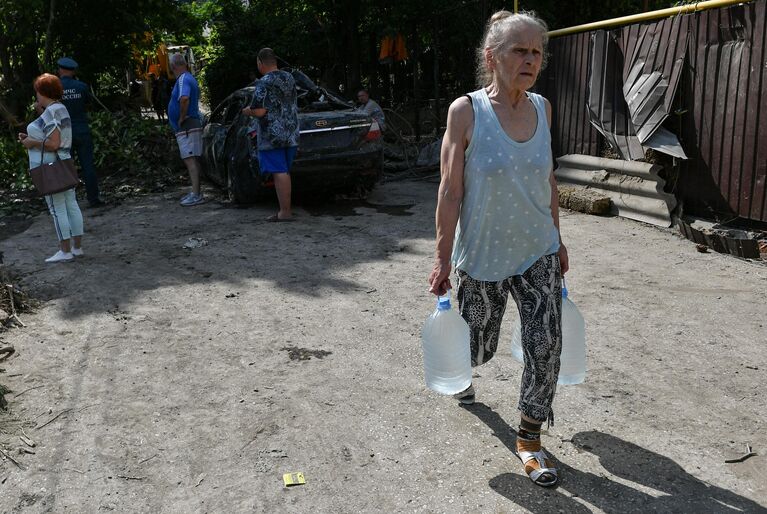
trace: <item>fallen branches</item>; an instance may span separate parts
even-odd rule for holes
[[[45,385],[40,385],[32,387],[31,387],[22,391],[19,393],[14,395],[14,399],[18,398],[18,397],[27,392],[33,390],[45,387]],[[0,349],[0,354],[2,351],[2,349]]]
[[[54,421],[62,415],[71,411],[73,409],[69,408],[68,408],[63,410],[57,414],[52,418],[46,422],[42,424],[35,427],[36,430],[40,429],[46,426]]]
[[[21,470],[24,471],[25,469],[19,462],[14,459],[11,455],[1,448],[0,449],[0,454],[2,454],[5,458],[9,460],[14,464]]]
[[[2,361],[6,359],[12,355],[15,351],[14,347],[10,345],[3,345],[5,346],[0,346],[0,361]]]
[[[752,447],[748,444],[746,444],[746,453],[740,457],[729,459],[725,459],[724,463],[737,463],[742,462],[751,457],[757,455],[757,453],[753,451]]]
[[[14,298],[14,288],[12,284],[6,284],[6,290],[7,288],[11,312],[10,315],[10,319],[14,321],[22,327],[27,327],[19,318],[16,309]]]

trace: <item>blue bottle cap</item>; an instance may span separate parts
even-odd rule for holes
[[[449,291],[445,296],[439,296],[438,299],[437,306],[438,310],[451,310],[450,297]]]
[[[564,277],[562,279],[562,298],[564,299],[568,298],[568,291]]]

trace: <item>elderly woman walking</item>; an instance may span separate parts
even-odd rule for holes
[[[553,486],[558,480],[557,470],[541,447],[540,434],[543,422],[554,423],[552,407],[560,365],[561,341],[561,278],[568,268],[568,256],[559,232],[558,197],[554,176],[550,134],[551,106],[544,97],[527,91],[534,85],[543,64],[547,40],[545,23],[532,13],[514,14],[500,10],[490,18],[478,54],[478,76],[481,88],[452,102],[441,151],[442,173],[436,213],[436,251],[434,268],[429,277],[431,293],[442,295],[450,288],[451,265],[455,267],[458,283],[458,300],[461,314],[470,326],[472,366],[488,363],[497,349],[500,327],[509,294],[515,301],[521,318],[523,354],[525,362],[518,406],[521,415],[516,448],[529,477],[540,486]],[[455,397],[463,404],[474,403],[475,391],[473,385]]]
[[[53,162],[58,158],[62,160],[71,158],[70,152],[72,144],[72,128],[70,116],[66,108],[60,101],[63,94],[63,87],[59,78],[50,74],[43,74],[36,78],[33,85],[36,93],[36,107],[42,111],[41,115],[27,126],[27,132],[18,134],[19,141],[28,151],[30,169]],[[59,242],[59,251],[45,261],[49,263],[72,261],[75,256],[82,256],[83,219],[74,188],[58,193],[44,196],[53,220]]]

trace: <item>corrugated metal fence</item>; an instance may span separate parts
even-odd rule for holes
[[[687,50],[674,112],[663,126],[678,135],[690,160],[682,162],[678,180],[669,185],[683,202],[686,213],[708,216],[739,216],[746,219],[767,221],[767,67],[766,38],[767,0],[758,0],[751,3],[685,15],[682,24],[669,19],[648,23],[650,31],[665,40],[684,40],[680,31],[687,31]],[[554,38],[550,43],[550,61],[539,82],[539,89],[551,102],[554,110],[553,145],[556,156],[574,153],[600,156],[607,145],[602,135],[590,124],[587,108],[592,32]],[[624,56],[632,56],[639,42],[640,24],[611,30]]]

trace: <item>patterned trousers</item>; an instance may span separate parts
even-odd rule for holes
[[[488,362],[497,350],[501,324],[509,293],[515,300],[521,320],[521,339],[524,358],[524,366],[518,408],[525,416],[542,422],[547,421],[553,425],[552,404],[559,372],[562,340],[561,327],[562,300],[561,295],[561,275],[559,259],[556,253],[542,257],[521,275],[516,275],[497,282],[476,280],[461,270],[456,270],[458,277],[458,298],[460,313],[470,327],[472,366],[477,366]]]

